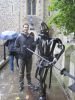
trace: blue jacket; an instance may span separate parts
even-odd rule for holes
[[[5,46],[7,46],[9,51],[9,55],[11,55],[15,53],[16,53],[15,44],[15,40],[17,39],[12,39],[14,40],[7,40],[7,43],[6,41]]]

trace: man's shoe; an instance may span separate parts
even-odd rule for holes
[[[32,83],[28,83],[28,87],[32,89],[34,88],[34,85]]]
[[[10,73],[13,74],[14,72],[14,70],[11,70]]]
[[[20,91],[21,93],[24,89],[24,87],[20,87]]]

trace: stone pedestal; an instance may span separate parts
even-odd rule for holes
[[[69,73],[74,76],[75,76],[75,52],[74,50],[71,54],[70,59],[70,72]],[[69,86],[73,84],[75,81],[71,78],[69,78]],[[74,97],[74,95],[72,91],[70,91],[70,95],[72,99],[73,100],[75,100]]]

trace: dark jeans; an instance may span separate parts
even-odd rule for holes
[[[9,62],[10,70],[13,71],[14,71],[14,56],[16,60],[17,67],[19,67],[18,62],[18,54],[17,56],[16,52],[9,52]]]
[[[19,69],[19,78],[20,86],[22,87],[24,84],[24,76],[25,66],[26,68],[26,74],[27,82],[30,83],[31,81],[31,75],[32,63],[32,57],[28,59],[23,60],[25,59],[18,59]]]
[[[16,63],[16,64],[19,69],[18,59],[18,55],[15,55]]]

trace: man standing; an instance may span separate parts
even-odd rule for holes
[[[26,66],[26,76],[28,84],[30,87],[32,85],[31,80],[31,76],[32,62],[32,53],[26,49],[28,48],[34,51],[35,51],[35,47],[36,47],[34,42],[34,38],[28,33],[29,27],[29,26],[26,22],[23,26],[23,33],[20,33],[22,34],[17,37],[19,38],[17,38],[15,43],[16,49],[19,54],[18,65],[19,63],[19,78],[20,86],[20,90],[21,92],[24,88],[24,71]]]
[[[18,59],[17,54],[15,50],[15,42],[16,38],[13,39],[7,40],[5,44],[4,45],[8,47],[9,55],[9,64],[11,73],[14,72],[14,56],[16,59],[17,69],[19,67],[17,61],[18,63]]]

